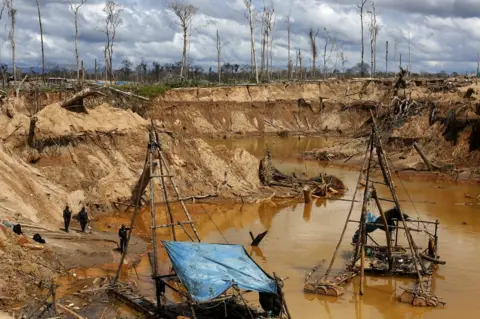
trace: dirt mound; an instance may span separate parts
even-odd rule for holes
[[[40,249],[34,248],[40,245],[35,245],[32,240],[25,237],[14,234],[12,230],[0,224],[0,258],[2,261],[0,264],[0,294],[0,308],[1,310],[24,301],[27,297],[32,299],[39,290],[49,284],[51,278],[59,271],[61,267],[52,251],[48,248]]]
[[[123,134],[133,130],[144,129],[149,122],[129,110],[123,110],[111,107],[110,105],[105,103],[98,106],[93,109],[89,109],[87,113],[76,113],[60,107],[57,103],[46,107],[36,115],[37,119],[35,134],[37,139],[56,138],[64,136],[78,135],[84,133],[108,133],[115,132],[118,134]]]

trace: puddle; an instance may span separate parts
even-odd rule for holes
[[[480,194],[480,186],[449,183],[443,184],[416,179],[412,176],[402,177],[402,181],[396,180],[398,197],[403,200],[412,199],[415,203],[402,202],[402,208],[413,218],[417,218],[417,211],[424,220],[440,220],[439,235],[439,256],[448,263],[436,271],[433,283],[434,292],[445,299],[447,305],[443,308],[416,308],[397,302],[397,296],[402,292],[400,288],[412,285],[414,280],[379,277],[366,277],[365,295],[361,297],[356,293],[359,289],[358,279],[346,286],[346,293],[339,298],[312,295],[303,293],[304,275],[323,259],[329,262],[337,243],[351,203],[344,201],[318,200],[308,207],[304,203],[287,202],[266,202],[259,204],[244,204],[224,202],[188,204],[188,207],[203,241],[214,243],[232,243],[245,245],[248,253],[269,273],[275,272],[282,277],[289,277],[285,284],[285,291],[290,312],[294,318],[451,318],[455,316],[472,317],[476,309],[475,304],[480,293],[480,286],[473,283],[480,282],[480,273],[476,270],[480,257],[480,206],[466,206],[457,204],[474,201],[465,198],[464,193]],[[310,176],[320,171],[335,175],[342,179],[350,189],[344,197],[351,199],[359,171],[336,168],[327,168],[314,162],[303,161],[295,156],[307,147],[329,142],[324,139],[301,139],[295,138],[282,139],[257,138],[257,144],[251,145],[251,139],[224,141],[229,147],[241,146],[246,142],[255,156],[263,156],[265,141],[269,143],[277,168],[287,173],[307,171]],[[143,258],[136,268],[129,271],[126,279],[137,282],[142,293],[153,298],[154,294],[150,266],[147,258]],[[342,269],[352,248],[350,242],[357,224],[350,224],[333,270]],[[147,236],[151,219],[149,210],[143,210],[139,217],[137,231]],[[270,231],[258,248],[248,247],[250,240],[249,231],[257,234],[266,230]],[[159,249],[160,263],[160,273],[168,273],[167,257],[163,249]],[[157,224],[167,224],[165,207],[156,206]],[[117,226],[129,219],[126,215],[123,219],[108,218],[100,220],[99,225],[113,224]],[[175,220],[185,220],[179,205],[174,205]],[[414,235],[419,247],[425,247],[427,239],[424,235]],[[171,238],[168,229],[158,233],[159,240]],[[376,231],[373,237],[384,243],[384,232]],[[352,219],[359,219],[360,204],[356,204]],[[189,240],[181,229],[177,229],[178,240]],[[379,195],[386,197],[386,188],[378,187]],[[402,233],[399,237],[399,243],[407,243]],[[102,274],[113,273],[108,269],[102,268]],[[384,209],[389,209],[390,205],[384,204]]]

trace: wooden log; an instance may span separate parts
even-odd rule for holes
[[[86,318],[79,315],[77,313],[70,309],[66,307],[59,303],[57,303],[57,307],[58,307],[71,315],[77,319],[86,319]]]
[[[437,259],[433,258],[424,254],[420,254],[420,257],[435,264],[445,265],[446,263],[447,262]]]
[[[60,104],[61,107],[64,108],[74,105],[79,101],[82,100],[87,97],[95,94],[99,94],[101,93],[90,88],[86,88],[63,100]]]
[[[249,232],[252,239],[251,247],[252,246],[258,246],[260,242],[261,242],[268,232],[268,231],[263,232],[258,235],[255,238],[253,235],[251,231]]]
[[[130,92],[121,91],[121,90],[108,86],[106,88],[120,94],[126,95],[127,96],[136,98],[147,101],[150,101],[150,99],[139,95],[134,94]]]
[[[429,170],[432,171],[433,171],[433,167],[431,163],[428,159],[423,151],[417,143],[415,141],[413,145],[418,154],[419,154]]]

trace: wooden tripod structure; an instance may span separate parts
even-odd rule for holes
[[[433,222],[418,220],[414,223],[423,224],[425,233],[430,237],[428,254],[420,252],[412,236],[412,231],[424,232],[417,228],[413,228],[405,218],[398,199],[392,177],[389,163],[380,138],[375,120],[372,113],[372,129],[364,160],[351,205],[342,233],[329,266],[323,276],[317,281],[313,283],[306,282],[304,288],[306,292],[335,296],[340,296],[345,291],[340,286],[360,274],[360,295],[364,294],[364,280],[366,271],[371,273],[395,276],[409,276],[417,279],[417,285],[415,289],[406,289],[401,298],[402,302],[420,306],[436,306],[444,303],[431,293],[430,283],[434,264],[444,264],[437,257],[438,241],[438,221]],[[355,244],[353,258],[344,272],[338,275],[332,280],[327,280],[330,274],[348,225],[352,222],[359,223],[358,233],[359,237]],[[362,204],[360,221],[350,220],[353,209],[357,192],[360,187],[363,177],[365,177],[365,189]],[[381,204],[382,200],[393,204],[401,217],[394,226],[389,225]],[[379,246],[367,232],[367,225],[379,226],[385,228],[386,246]],[[367,223],[368,204],[372,199],[375,203],[381,216],[381,224]],[[391,199],[379,198],[375,185],[379,184],[387,187]],[[409,246],[405,248],[398,245],[398,230],[403,230]],[[374,180],[372,172],[374,164],[378,164],[382,174],[383,180]],[[371,262],[368,268],[365,264],[367,258],[366,254],[367,250],[371,253],[369,258]],[[429,232],[425,225],[434,225],[435,229],[433,233]],[[396,233],[395,244],[393,246],[391,234],[392,230]],[[369,238],[376,246],[368,245]]]
[[[155,281],[157,305],[158,309],[162,307],[161,297],[163,296],[164,289],[159,281],[157,247],[157,230],[163,228],[170,228],[173,239],[177,239],[175,228],[179,225],[191,240],[201,242],[198,231],[197,231],[176,184],[168,166],[158,134],[153,125],[149,134],[149,142],[142,175],[135,188],[134,195],[134,210],[130,226],[127,237],[126,245],[121,257],[117,271],[112,283],[112,287],[117,284],[127,253],[130,240],[136,217],[141,204],[141,198],[147,186],[149,186],[150,198],[150,202],[152,238],[153,249],[151,261],[152,265],[152,277]],[[169,219],[169,224],[156,225],[154,181],[157,177],[160,181],[162,190],[163,198],[167,208]],[[180,202],[187,221],[182,221],[174,222],[172,208],[168,196],[167,183],[169,181],[179,202]],[[188,224],[193,232],[193,237],[184,226]]]
[[[144,314],[148,318],[157,318],[160,313],[166,318],[176,318],[180,307],[166,305],[165,298],[165,288],[167,287],[181,296],[189,307],[193,318],[197,318],[194,307],[200,306],[199,302],[194,302],[190,294],[172,285],[170,281],[176,281],[179,285],[181,283],[176,274],[159,275],[158,270],[157,241],[157,229],[170,228],[173,241],[177,241],[176,227],[180,227],[192,242],[202,242],[189,212],[180,193],[168,166],[158,134],[152,123],[149,135],[149,142],[143,171],[133,191],[134,210],[127,236],[126,246],[124,250],[115,276],[112,282],[110,290],[118,298]],[[149,185],[152,236],[153,250],[149,257],[152,268],[152,277],[155,283],[156,299],[156,306],[143,297],[130,291],[128,287],[123,286],[118,282],[127,252],[129,243],[137,214],[141,205],[141,197]],[[160,181],[163,197],[168,213],[169,220],[168,224],[157,225],[154,205],[155,193],[154,182],[157,177]],[[233,294],[225,294],[203,304],[207,307],[212,304],[224,303],[236,297],[240,299],[245,307],[240,310],[252,319],[254,316],[238,287],[233,284]],[[168,181],[176,196],[175,200],[180,202],[187,221],[175,221],[171,206],[167,186]],[[281,303],[281,317],[291,318],[282,290],[283,280],[274,274],[273,278],[277,284]],[[186,225],[191,227],[192,234],[187,229]]]

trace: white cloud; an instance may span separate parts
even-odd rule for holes
[[[390,70],[400,54],[406,62],[408,53],[408,33],[411,37],[411,52],[414,71],[443,69],[460,71],[475,69],[480,33],[480,6],[474,4],[479,0],[376,0],[376,6],[381,27],[378,39],[377,61],[385,61],[385,41],[390,41]],[[350,66],[360,61],[360,22],[356,0],[278,0],[274,2],[277,18],[274,37],[274,64],[283,68],[287,62],[287,33],[284,18],[291,11],[292,22],[292,52],[301,48],[305,66],[310,64],[310,53],[307,35],[310,27],[321,29],[317,44],[321,49],[325,40],[322,30],[326,27],[345,52]],[[130,59],[135,65],[143,59],[150,65],[153,60],[162,63],[180,61],[183,42],[180,29],[175,22],[175,18],[166,8],[167,0],[118,0],[125,10],[122,14],[123,25],[119,28],[114,57],[117,65],[124,59]],[[189,3],[199,8],[199,13],[195,18],[190,53],[195,63],[207,67],[216,65],[216,34],[217,28],[223,41],[228,43],[222,51],[222,61],[240,64],[250,64],[250,33],[243,0],[218,1],[214,0],[190,0]],[[52,65],[75,65],[73,12],[62,0],[40,0],[43,22],[46,60]],[[41,60],[40,42],[37,11],[34,0],[16,0],[15,4],[17,11],[16,43],[18,64],[38,66]],[[95,59],[103,60],[102,52],[105,35],[97,30],[102,26],[104,0],[89,0],[79,11],[80,54],[87,67],[92,67]],[[11,51],[8,41],[8,31],[2,28],[0,54],[1,63],[10,62]],[[370,61],[369,53],[368,15],[365,19],[365,60]],[[260,29],[256,27],[257,52],[259,52]],[[3,25],[9,26],[6,10],[2,18]],[[255,6],[261,9],[262,1],[254,0]],[[397,46],[397,57],[393,57],[395,42]],[[383,63],[379,63],[379,69],[384,68]],[[334,56],[329,66],[333,66]]]

